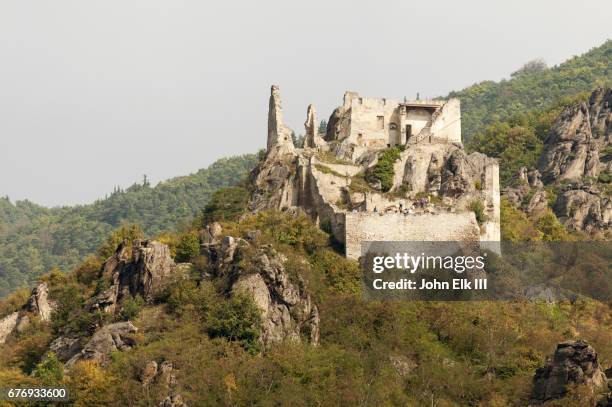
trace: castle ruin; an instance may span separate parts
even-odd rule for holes
[[[255,189],[248,206],[254,211],[268,209],[286,210],[300,208],[345,246],[346,256],[355,259],[360,257],[362,241],[454,241],[461,240],[500,241],[500,202],[499,169],[497,161],[479,153],[467,154],[462,146],[460,104],[459,99],[441,100],[418,100],[399,102],[383,98],[365,98],[354,92],[346,92],[342,103],[330,116],[325,133],[320,133],[315,108],[308,105],[303,146],[295,147],[291,136],[292,132],[283,122],[279,87],[272,86],[269,104],[268,133],[266,159],[254,170]],[[392,150],[394,155],[393,172],[381,183],[379,161],[383,155]]]

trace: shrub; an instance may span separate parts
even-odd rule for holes
[[[598,181],[602,183],[610,183],[612,180],[612,175],[608,172],[604,172],[601,172],[598,177]]]
[[[119,314],[120,319],[125,321],[134,319],[139,313],[144,305],[144,301],[140,295],[135,296],[137,297],[131,297],[123,301],[121,310]]]
[[[564,241],[569,239],[570,237],[564,227],[559,221],[555,215],[551,210],[549,210],[536,221],[536,226],[539,231],[543,234],[543,240],[548,241]]]
[[[176,248],[176,261],[181,262],[185,262],[189,261],[194,257],[198,255],[200,251],[200,243],[198,235],[196,231],[191,231],[183,234],[179,237],[179,241]]]
[[[98,250],[98,254],[103,260],[113,255],[119,244],[125,240],[127,241],[130,248],[133,241],[137,239],[142,239],[144,235],[139,225],[135,224],[124,224],[110,234],[102,245]]]
[[[94,361],[87,360],[77,362],[72,369],[68,383],[74,403],[75,407],[105,406],[112,405],[112,399],[113,391],[117,389],[114,387],[116,379],[110,375],[110,373],[104,370]]]
[[[63,378],[63,367],[61,362],[57,359],[56,355],[51,351],[39,364],[37,364],[33,372],[32,371],[32,376],[38,379],[42,384],[50,386],[56,385],[60,384]]]
[[[396,147],[389,148],[382,151],[379,156],[378,161],[370,170],[368,174],[369,178],[380,181],[382,191],[386,192],[390,190],[393,185],[394,169],[393,167],[395,162],[400,158],[401,151],[404,150],[399,146],[394,146]]]
[[[316,252],[311,258],[311,262],[315,270],[325,276],[326,285],[333,291],[348,294],[356,294],[360,292],[361,288],[361,270],[356,262],[348,260],[342,256],[330,250],[323,249]]]
[[[501,235],[503,241],[534,241],[541,240],[542,234],[535,226],[530,219],[528,219],[525,213],[515,207],[504,198],[501,199]]]
[[[470,211],[474,212],[477,221],[479,225],[483,223],[487,220],[487,218],[484,212],[485,210],[485,206],[482,200],[478,199],[474,199],[469,203],[468,208]]]
[[[222,337],[232,341],[237,341],[248,351],[256,354],[259,350],[259,342],[261,318],[259,310],[254,303],[252,298],[245,294],[238,294],[226,301],[221,301],[215,304],[210,313],[207,323],[208,326],[207,331],[211,337]]]
[[[191,280],[181,280],[174,285],[170,290],[170,294],[167,301],[168,308],[170,312],[176,315],[181,316],[185,315],[191,312],[195,312],[204,320],[210,311],[212,302],[219,300],[211,282],[202,282],[199,287],[196,282]]]
[[[94,255],[90,255],[85,258],[85,260],[76,268],[75,272],[76,280],[80,283],[88,286],[98,279],[98,275],[101,269],[102,263],[99,257]]]

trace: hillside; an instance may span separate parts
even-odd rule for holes
[[[603,44],[579,56],[574,57],[556,66],[549,68],[537,61],[527,64],[512,74],[510,79],[499,81],[483,81],[459,91],[450,92],[447,98],[454,97],[461,99],[462,119],[462,128],[464,141],[468,141],[484,127],[496,121],[504,121],[517,114],[523,114],[534,109],[545,109],[563,97],[585,92],[589,92],[597,86],[611,85],[612,81],[612,39]]]
[[[40,275],[55,267],[65,270],[73,268],[86,254],[94,252],[110,232],[125,222],[138,224],[148,236],[154,236],[163,231],[174,229],[180,222],[189,222],[206,204],[214,191],[221,187],[234,185],[242,181],[257,161],[255,154],[219,160],[194,174],[164,181],[155,186],[135,184],[125,190],[117,190],[105,198],[88,205],[56,208],[45,208],[27,201],[12,203],[6,198],[0,199],[0,298],[18,287],[32,285]]]
[[[609,306],[593,300],[566,301],[550,304],[535,302],[459,302],[371,301],[363,298],[358,264],[336,253],[327,234],[323,233],[306,216],[264,212],[238,219],[240,204],[219,210],[233,193],[217,194],[221,201],[209,206],[210,223],[200,224],[176,237],[181,241],[191,234],[200,238],[187,257],[192,264],[176,264],[170,255],[180,247],[148,241],[127,241],[102,265],[100,257],[91,258],[73,272],[48,274],[28,301],[28,291],[20,291],[0,304],[0,321],[9,326],[0,345],[0,381],[8,386],[67,386],[75,406],[110,405],[152,406],[223,405],[378,406],[382,405],[495,406],[527,406],[532,389],[532,379],[538,366],[542,366],[560,341],[578,337],[588,341],[590,355],[597,351],[590,363],[590,374],[600,373],[612,358],[612,320]],[[601,396],[581,387],[572,390],[564,406],[585,406]],[[534,252],[530,258],[542,267],[540,255]],[[581,341],[569,343],[578,349],[586,349]],[[603,269],[598,281],[607,281]]]

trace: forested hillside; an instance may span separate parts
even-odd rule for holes
[[[171,179],[152,187],[147,183],[135,184],[125,190],[116,190],[109,196],[89,205],[47,209],[27,201],[10,202],[8,198],[0,198],[0,297],[21,286],[30,285],[42,274],[54,267],[66,270],[71,269],[87,254],[96,250],[110,231],[125,222],[138,224],[147,236],[153,236],[165,230],[171,230],[182,221],[188,221],[206,205],[212,193],[221,187],[233,185],[242,181],[256,162],[256,154],[218,160],[207,168],[190,175]]]
[[[475,84],[460,91],[451,92],[448,96],[461,99],[463,140],[468,141],[484,127],[497,121],[503,121],[517,114],[522,114],[534,109],[545,109],[563,97],[589,91],[598,86],[609,85],[612,80],[612,71],[610,64],[612,57],[612,39],[582,55],[574,57],[557,66],[549,68],[541,61],[533,61],[524,65],[521,69],[511,74],[511,78],[500,82],[486,81]]]
[[[125,222],[139,224],[147,236],[153,236],[165,230],[174,228],[179,221],[191,219],[207,202],[210,196],[217,188],[238,183],[255,164],[256,155],[219,160],[208,168],[190,176],[175,178],[153,187],[145,183],[135,184],[125,191],[117,190],[106,198],[89,205],[48,209],[26,201],[12,203],[6,198],[0,198],[0,296],[4,296],[14,288],[32,284],[38,276],[54,267],[70,269],[86,254],[95,250],[110,231]],[[612,57],[612,40],[602,45],[552,68],[537,62],[529,63],[511,75],[510,79],[497,82],[485,81],[448,95],[461,98],[464,141],[469,141],[468,147],[500,159],[502,183],[507,184],[521,166],[531,167],[541,152],[543,141],[553,120],[563,107],[578,100],[584,100],[594,87],[612,83],[610,64]]]

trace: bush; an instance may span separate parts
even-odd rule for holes
[[[211,309],[211,304],[215,301],[219,301],[215,290],[210,282],[203,282],[198,286],[196,282],[191,280],[181,280],[174,285],[170,290],[170,294],[167,301],[168,310],[175,315],[182,316],[194,312],[199,315],[200,319],[205,320]]]
[[[194,257],[198,255],[200,251],[200,243],[198,235],[196,231],[191,231],[183,234],[179,237],[179,241],[176,248],[176,254],[175,258],[177,262],[188,262]]]
[[[77,362],[72,369],[68,384],[75,407],[92,407],[113,405],[112,400],[112,396],[115,389],[115,378],[111,376],[109,372],[104,370],[94,361],[87,360]]]
[[[470,211],[474,212],[477,221],[480,226],[483,223],[487,220],[487,217],[484,212],[485,210],[485,206],[482,200],[478,199],[474,199],[469,203],[468,208]]]
[[[120,319],[125,321],[134,319],[139,313],[144,305],[144,301],[140,295],[135,296],[137,297],[131,297],[123,301],[121,310],[119,314]]]
[[[143,233],[139,225],[135,224],[124,224],[110,234],[102,245],[98,250],[98,254],[103,260],[113,255],[119,244],[125,240],[127,241],[130,248],[134,240],[143,238]]]
[[[63,378],[63,366],[54,353],[52,351],[37,365],[32,373],[32,376],[38,379],[43,384],[49,386],[55,386],[60,384]]]
[[[544,241],[565,241],[571,238],[562,224],[559,221],[555,215],[551,210],[549,210],[536,221],[536,226],[538,230],[542,233]]]
[[[525,213],[515,207],[504,198],[501,199],[501,236],[503,241],[536,241],[541,240],[542,234],[535,226]]]
[[[207,323],[208,326],[207,331],[211,337],[222,337],[232,341],[237,341],[248,351],[256,354],[259,350],[259,342],[261,318],[259,310],[254,303],[252,298],[245,294],[238,294],[228,300],[216,303],[210,313]]]
[[[80,283],[88,286],[98,279],[100,270],[101,270],[102,263],[99,257],[94,255],[90,255],[76,268],[75,272],[76,280]]]
[[[382,151],[379,156],[378,161],[369,171],[368,176],[370,179],[374,179],[380,181],[382,191],[385,192],[389,191],[393,187],[394,170],[393,165],[400,157],[400,155],[403,150],[400,146],[394,146],[396,147],[389,148]]]

